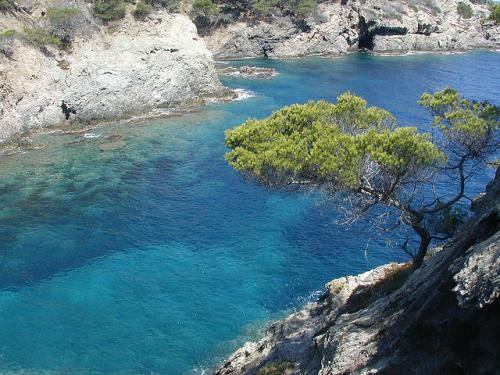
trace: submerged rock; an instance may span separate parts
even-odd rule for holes
[[[407,265],[389,264],[356,276],[341,278],[328,283],[323,297],[287,318],[272,325],[260,342],[247,343],[214,372],[218,375],[241,374],[256,374],[281,363],[291,363],[294,367],[288,373],[297,375],[374,374],[495,373],[500,365],[498,354],[498,338],[500,334],[499,312],[500,266],[500,177],[498,173],[495,182],[489,185],[481,206],[459,234],[439,251],[433,253],[419,270],[411,274]]]
[[[102,151],[109,151],[117,149],[123,147],[125,144],[125,142],[122,135],[111,135],[102,139],[102,140],[99,144],[99,149]]]

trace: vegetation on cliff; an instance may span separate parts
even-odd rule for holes
[[[414,258],[414,268],[420,266],[432,241],[442,241],[450,237],[460,222],[460,202],[467,199],[466,186],[492,158],[497,157],[500,138],[500,108],[484,102],[472,102],[463,98],[455,90],[447,89],[435,93],[422,95],[419,103],[428,109],[434,117],[430,133],[421,133],[414,127],[398,127],[394,117],[386,110],[367,106],[366,100],[348,93],[339,96],[336,104],[320,101],[286,107],[262,120],[249,119],[242,125],[226,132],[226,144],[231,150],[225,155],[229,164],[246,175],[271,188],[311,187],[336,196],[346,214],[345,223],[349,224],[366,217],[382,232],[398,231],[399,245]],[[418,245],[414,247],[408,229],[412,229],[419,239]],[[385,207],[382,211],[374,207]]]
[[[126,5],[124,1],[118,0],[97,0],[94,2],[93,9],[94,15],[99,18],[106,23],[112,21],[121,19],[125,16],[126,12]]]
[[[4,11],[12,9],[14,7],[14,3],[13,0],[0,0],[0,10]]]
[[[9,57],[12,53],[10,46],[12,37],[16,36],[42,49],[49,46],[55,46],[64,49],[69,48],[77,34],[82,34],[82,29],[92,28],[91,21],[82,8],[75,4],[71,6],[60,5],[49,7],[43,12],[40,17],[25,25],[22,30],[15,30],[15,35],[4,35],[4,31],[0,36],[0,52]],[[125,0],[92,0],[91,15],[106,24],[123,19],[127,13],[130,2]],[[178,0],[138,0],[132,13],[136,19],[142,20],[157,8],[165,9],[169,11],[177,11]],[[0,11],[5,12],[16,9],[16,4],[11,0],[0,0]]]
[[[496,24],[500,24],[500,4],[495,3],[491,3],[490,8],[491,13],[489,19],[495,21]]]
[[[457,7],[457,11],[460,16],[466,19],[470,19],[473,15],[473,11],[471,7],[467,4],[463,2],[459,2]]]
[[[24,26],[23,30],[7,30],[0,33],[0,51],[9,57],[6,46],[11,45],[14,38],[18,37],[40,48],[44,48],[51,45],[57,47],[66,48],[70,46],[73,39],[78,30],[80,11],[77,7],[52,7],[47,9],[47,22]]]
[[[143,19],[155,9],[149,4],[142,0],[141,0],[137,2],[136,7],[133,14],[138,19]]]
[[[43,47],[49,45],[53,45],[57,47],[62,47],[63,43],[60,38],[52,34],[47,30],[43,28],[39,27],[35,27],[31,28],[25,27],[21,35],[23,39],[32,44],[39,47]]]
[[[47,9],[47,17],[50,23],[49,31],[52,36],[60,40],[64,48],[65,47],[69,47],[78,28],[78,17],[80,13],[79,9],[75,7],[55,7]]]
[[[232,0],[225,0],[213,2],[212,0],[194,0],[192,8],[191,17],[201,33],[207,32],[221,25],[230,23],[242,17],[248,19],[256,20],[263,19],[275,16],[289,16],[295,21],[301,21],[306,17],[312,14],[316,5],[315,0],[254,0],[250,1]]]
[[[289,14],[295,17],[305,17],[311,14],[314,8],[315,4],[314,0],[254,0],[251,4],[250,10],[259,15],[267,15],[275,13]]]
[[[213,21],[213,17],[214,17],[220,14],[219,8],[214,4],[212,0],[194,0],[192,6],[191,10],[190,15],[194,23],[197,25],[198,29],[209,29]]]
[[[123,0],[93,0],[93,9],[94,15],[106,23],[124,18],[127,12],[127,4],[131,2]],[[179,0],[140,0],[135,4],[135,8],[132,14],[138,19],[142,19],[152,12],[156,8],[162,8],[172,12],[177,10]]]

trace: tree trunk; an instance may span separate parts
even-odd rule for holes
[[[414,226],[413,228],[420,238],[420,242],[419,249],[416,255],[413,260],[412,269],[413,271],[417,269],[422,265],[424,258],[427,253],[429,246],[431,242],[431,237],[426,229],[419,226]]]

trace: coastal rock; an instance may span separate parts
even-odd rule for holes
[[[17,37],[13,43],[13,53],[10,58],[0,54],[0,140],[4,140],[16,133],[36,128],[64,125],[72,122],[87,123],[112,120],[148,112],[153,109],[178,105],[202,103],[207,99],[227,95],[226,91],[218,79],[212,56],[198,35],[194,25],[187,16],[158,11],[144,22],[137,22],[130,14],[122,21],[114,25],[111,30],[101,26],[96,26],[91,36],[79,35],[72,44],[70,51],[64,52],[52,47],[38,48]],[[20,29],[21,16],[11,16],[0,19],[0,29],[16,26]],[[63,100],[76,114],[70,114],[68,122],[61,108]]]
[[[339,317],[350,300],[360,296],[376,286],[390,275],[406,269],[405,265],[392,263],[356,276],[349,276],[334,280],[326,285],[326,292],[318,302],[310,303],[306,307],[283,320],[275,323],[269,328],[265,337],[257,343],[248,342],[230,357],[228,361],[214,373],[218,375],[241,374],[253,374],[270,363],[291,360],[295,363],[309,360],[310,344],[314,341],[317,334],[327,327],[330,322],[334,321]]]
[[[208,47],[214,53],[214,57],[221,59],[251,57],[283,58],[290,57],[318,55],[337,55],[356,50],[358,33],[350,26],[358,21],[358,16],[353,8],[343,6],[339,3],[324,3],[318,5],[318,10],[327,21],[320,23],[312,19],[307,21],[308,31],[303,31],[294,23],[290,17],[280,17],[270,23],[262,21],[254,25],[249,25],[243,20],[218,29],[204,37]]]
[[[482,200],[489,203],[479,209],[459,234],[438,251],[434,251],[419,270],[412,273],[403,265],[389,264],[357,276],[338,279],[329,283],[323,297],[287,318],[272,325],[263,339],[256,343],[247,343],[214,372],[218,375],[241,374],[257,374],[262,370],[283,363],[294,368],[290,373],[298,375],[314,375],[397,373],[417,374],[430,373],[494,373],[498,368],[497,338],[500,331],[499,313],[500,225],[499,175],[490,185]]]
[[[350,0],[346,1],[329,1],[318,4],[314,15],[299,23],[295,22],[290,17],[276,16],[271,20],[263,20],[249,25],[244,19],[216,29],[204,37],[208,46],[216,58],[223,59],[249,57],[260,57],[277,58],[316,55],[338,55],[357,50],[364,49],[380,53],[405,53],[417,51],[459,51],[475,48],[492,48],[496,49],[500,47],[500,26],[488,20],[489,10],[486,4],[464,2],[472,8],[473,16],[467,19],[460,15],[457,9],[460,0],[406,1],[389,2],[382,0]]]
[[[473,247],[467,251],[467,255],[463,268],[453,277],[457,286],[452,290],[457,293],[457,297],[460,305],[464,305],[468,303],[473,303],[481,308],[496,301],[500,295],[500,233],[497,233],[485,242],[480,244],[479,248]]]
[[[218,70],[219,74],[232,76],[236,76],[248,79],[269,79],[279,74],[275,69],[271,68],[261,67],[253,67],[245,65],[238,68],[232,67],[228,67],[222,68]]]

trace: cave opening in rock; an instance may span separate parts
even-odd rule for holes
[[[408,29],[405,27],[397,26],[393,27],[389,26],[376,26],[376,23],[373,21],[366,22],[364,17],[360,16],[359,27],[359,35],[358,48],[361,50],[373,50],[375,43],[375,36],[378,35],[382,36],[401,35],[405,35],[408,33]]]
[[[374,46],[374,41],[375,33],[374,31],[370,29],[371,23],[370,25],[366,23],[366,21],[364,17],[360,16],[359,25],[359,33],[358,48],[361,50],[365,49],[368,50],[372,50]]]

